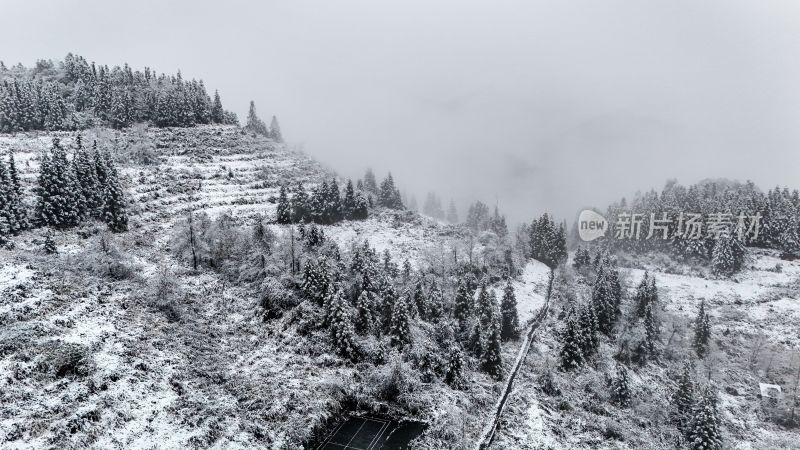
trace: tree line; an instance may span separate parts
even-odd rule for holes
[[[0,132],[10,132],[40,130],[76,130],[101,125],[122,128],[141,122],[148,122],[159,127],[184,127],[199,124],[239,124],[235,114],[224,109],[218,91],[212,99],[201,80],[184,80],[180,72],[174,75],[160,74],[147,67],[142,70],[133,70],[128,64],[112,67],[88,62],[84,57],[70,53],[60,62],[41,60],[32,68],[26,68],[20,64],[9,68],[0,62]]]
[[[378,188],[372,170],[368,169],[364,179],[359,179],[355,186],[349,178],[342,192],[336,179],[324,180],[312,189],[310,195],[300,182],[293,190],[285,185],[281,185],[277,199],[276,222],[280,224],[303,223],[314,223],[328,225],[337,223],[343,220],[363,220],[367,218],[369,213],[369,208],[376,206],[400,210],[404,208],[399,192],[390,172]]]
[[[784,258],[800,258],[800,191],[777,187],[763,192],[750,181],[743,183],[717,180],[702,182],[685,187],[674,181],[669,181],[660,193],[654,190],[636,195],[630,203],[624,198],[609,206],[606,216],[613,225],[621,213],[631,212],[641,214],[642,221],[641,226],[642,234],[639,239],[608,239],[612,247],[634,252],[646,252],[656,250],[668,251],[684,258],[693,258],[710,261],[717,272],[724,274],[734,273],[743,266],[746,245],[779,250]],[[715,233],[704,227],[699,239],[686,232],[686,223],[680,224],[681,214],[700,214],[700,221],[707,224],[718,214],[725,214],[725,232]],[[744,233],[735,232],[740,214],[761,216],[757,229],[750,229],[751,220],[746,220]],[[651,227],[651,217],[657,221],[666,217],[671,220],[667,223],[665,232],[658,232],[653,238],[645,239]],[[653,222],[656,226],[665,224]]]
[[[41,155],[37,186],[33,189],[35,208],[29,212],[13,153],[9,154],[6,164],[0,160],[0,240],[33,227],[48,227],[59,230],[68,229],[88,220],[104,221],[112,232],[127,231],[128,219],[124,193],[116,166],[107,151],[99,150],[95,142],[90,150],[83,146],[82,137],[77,135],[71,159],[59,138],[54,138],[50,149]]]

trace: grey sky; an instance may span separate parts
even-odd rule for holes
[[[462,1],[334,1],[39,2],[5,1],[0,16],[0,61],[30,65],[38,58],[61,59],[69,50],[110,66],[123,63],[202,78],[210,90],[219,89],[225,104],[244,118],[248,101],[254,99],[263,118],[278,114],[285,136],[345,175],[360,175],[368,164],[381,176],[391,168],[401,187],[416,192],[419,201],[427,189],[437,190],[445,200],[454,195],[461,206],[475,198],[500,205],[515,220],[526,219],[548,208],[566,216],[583,205],[598,204],[651,187],[660,188],[668,177],[686,183],[709,177],[750,178],[764,188],[777,184],[800,186],[800,3],[792,0],[643,1],[581,0],[467,2]]]

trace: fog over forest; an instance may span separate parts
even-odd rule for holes
[[[203,78],[209,90],[219,89],[227,106],[244,118],[251,98],[263,116],[279,115],[286,139],[345,175],[358,176],[371,165],[380,177],[391,169],[401,188],[414,193],[421,204],[427,191],[436,191],[445,202],[455,197],[463,216],[467,203],[480,199],[491,205],[498,202],[511,221],[526,220],[547,209],[568,218],[584,205],[602,205],[639,189],[660,188],[669,177],[688,184],[710,176],[753,180],[763,188],[795,183],[800,161],[800,91],[794,87],[800,73],[796,49],[800,39],[800,5],[791,1],[630,2],[610,1],[395,2],[343,1],[332,2],[154,1],[126,2],[107,9],[107,2],[6,2],[0,21],[0,37],[5,63],[31,65],[39,58],[61,59],[70,51],[110,64],[148,65],[161,72],[182,72]],[[37,22],[38,32],[25,28]]]

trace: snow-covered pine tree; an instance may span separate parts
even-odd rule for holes
[[[398,295],[390,280],[385,276],[379,276],[377,291],[380,302],[379,306],[381,317],[381,321],[384,331],[388,331],[391,324],[395,304],[398,300]]]
[[[692,418],[689,428],[687,438],[690,450],[722,450],[722,438],[719,426],[719,419],[716,406],[716,395],[709,385],[693,407],[692,412]]]
[[[111,231],[116,233],[123,232],[128,230],[128,219],[123,190],[119,179],[118,172],[110,157],[106,154],[104,158],[107,174],[103,188],[103,217],[105,222]]]
[[[715,240],[712,252],[712,266],[715,272],[722,275],[729,276],[735,272],[735,265],[733,245],[732,239],[726,236],[721,236]]]
[[[628,408],[631,404],[631,395],[627,371],[622,364],[618,364],[617,367],[616,373],[612,380],[611,391],[611,398],[613,403],[622,408]]]
[[[394,302],[389,329],[390,341],[392,346],[402,349],[411,344],[410,319],[408,300],[405,295],[399,298]]]
[[[444,315],[444,296],[442,291],[437,282],[433,279],[428,295],[426,318],[431,322],[437,322],[443,319]]]
[[[445,377],[445,382],[454,389],[462,390],[466,388],[466,383],[463,376],[463,352],[455,345],[453,345],[449,353],[447,371]]]
[[[134,107],[134,101],[133,97],[127,89],[119,87],[112,90],[111,104],[111,108],[108,115],[109,122],[113,128],[119,129],[127,127],[131,125],[134,119],[133,115]]]
[[[284,141],[278,121],[275,115],[273,115],[272,118],[269,132],[269,136],[276,142],[283,143]]]
[[[76,138],[76,148],[73,160],[73,168],[79,188],[83,206],[84,218],[102,218],[102,213],[104,201],[104,186],[101,185],[97,175],[96,163],[85,147],[83,147],[80,134]]]
[[[292,214],[293,218],[296,223],[303,223],[311,220],[309,209],[309,200],[308,195],[303,187],[302,183],[298,183],[291,200]]]
[[[251,100],[246,124],[245,129],[250,132],[264,136],[269,137],[269,131],[265,123],[258,117],[255,106],[254,101]]]
[[[645,312],[643,320],[643,325],[645,333],[644,345],[644,349],[646,352],[648,357],[654,360],[658,358],[658,354],[656,345],[660,339],[659,334],[658,324],[656,320],[652,305],[648,304],[645,309]]]
[[[584,360],[584,356],[582,351],[582,347],[585,340],[581,332],[582,331],[577,319],[575,311],[568,312],[567,322],[561,334],[562,345],[560,351],[560,361],[562,370],[571,370],[580,366]]]
[[[588,303],[579,308],[578,319],[579,335],[582,339],[581,344],[581,355],[583,360],[587,359],[596,352],[599,344],[598,335],[597,337],[598,329],[597,320],[593,303]]]
[[[49,152],[42,155],[39,178],[38,195],[36,210],[36,219],[39,224],[57,229],[65,229],[75,226],[79,219],[78,202],[77,195],[78,191],[74,177],[74,173],[68,163],[65,151],[61,146],[59,138],[53,138],[53,148]]]
[[[396,210],[404,209],[399,191],[396,187],[391,173],[390,172],[381,184],[378,196],[378,205],[391,209],[398,209]]]
[[[578,247],[575,253],[573,261],[573,267],[578,270],[588,266],[591,264],[591,257],[587,248]]]
[[[650,297],[650,291],[649,272],[646,270],[640,282],[637,287],[634,297],[635,310],[638,318],[644,317],[645,309],[649,305]]]
[[[685,434],[688,434],[692,416],[692,410],[695,399],[694,367],[688,359],[684,364],[682,370],[676,389],[672,396],[672,403],[675,409],[673,417],[679,430]]]
[[[326,204],[328,189],[327,181],[323,180],[322,182],[313,188],[311,194],[307,203],[308,205],[309,216],[310,220],[316,223],[327,223],[327,211]]]
[[[345,220],[355,220],[356,201],[355,192],[353,185],[352,180],[348,179],[345,189],[344,195],[342,199],[341,204],[342,215]]]
[[[708,352],[711,332],[709,318],[708,314],[705,311],[705,306],[704,301],[701,301],[697,317],[694,324],[695,330],[692,346],[699,357],[702,358],[706,356]]]
[[[352,359],[356,358],[356,348],[354,342],[354,332],[350,307],[344,294],[340,289],[335,289],[331,297],[328,302],[328,309],[327,320],[330,331],[333,344],[339,354],[344,357]]]
[[[14,201],[15,193],[8,173],[2,161],[0,159],[0,243],[5,243],[9,235],[13,234],[15,229],[17,228],[15,219],[11,209]]]
[[[363,180],[363,185],[365,190],[370,194],[374,195],[378,195],[378,187],[375,175],[371,168],[368,168],[365,173]]]
[[[325,203],[325,207],[328,223],[336,223],[342,220],[342,209],[340,193],[337,181],[334,177],[328,185]]]
[[[15,233],[29,228],[30,226],[27,209],[23,201],[24,193],[14,157],[13,151],[8,155],[7,181],[9,189],[8,205],[9,217],[15,222],[11,228],[11,232]]]
[[[214,98],[212,107],[211,112],[211,120],[213,123],[220,124],[224,122],[224,111],[218,91],[215,90]]]
[[[310,299],[315,300],[318,304],[322,304],[323,300],[328,293],[328,287],[330,283],[330,277],[323,261],[310,261],[305,265],[303,277],[303,281],[301,284],[301,289],[306,296]]]
[[[366,290],[362,290],[356,301],[356,318],[355,320],[356,330],[361,333],[365,333],[373,329],[375,324],[374,305],[372,293]]]
[[[282,224],[288,224],[292,223],[291,206],[287,193],[286,185],[281,185],[279,193],[278,201],[276,211],[276,219],[277,223]]]
[[[615,290],[610,274],[613,268],[601,265],[598,270],[592,289],[592,300],[595,311],[597,315],[598,330],[604,334],[609,335],[613,329],[617,319],[617,310],[618,300],[615,295]]]
[[[488,331],[494,319],[495,307],[493,300],[485,281],[481,283],[476,304],[478,318],[483,330]]]
[[[487,334],[486,341],[481,358],[481,366],[482,370],[494,378],[498,380],[502,379],[503,375],[501,348],[500,326],[498,317],[490,324],[488,336]]]
[[[519,322],[517,308],[517,303],[512,282],[509,279],[504,290],[504,292],[501,304],[502,325],[501,332],[501,337],[503,341],[507,341],[519,338]]]
[[[367,219],[369,213],[368,210],[368,202],[364,195],[361,191],[355,192],[355,208],[353,214],[353,220],[363,220]]]
[[[458,326],[458,330],[461,335],[465,334],[467,330],[468,321],[471,314],[472,305],[473,301],[466,283],[464,279],[459,280],[459,281],[456,293],[454,309],[454,318]]]

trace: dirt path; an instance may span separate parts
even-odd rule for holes
[[[553,272],[551,271],[544,305],[536,315],[535,317],[530,320],[528,330],[525,335],[525,341],[520,349],[518,356],[512,369],[508,377],[506,385],[496,407],[491,423],[487,424],[476,447],[477,450],[483,450],[489,448],[495,435],[500,419],[509,396],[513,388],[514,381],[527,355],[534,336],[540,325],[546,317],[549,310],[549,305],[553,282]]]

